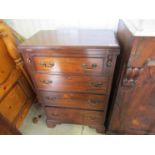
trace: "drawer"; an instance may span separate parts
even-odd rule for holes
[[[70,93],[66,93],[48,92],[42,92],[38,93],[40,94],[39,98],[40,102],[45,104],[47,106],[54,106],[61,107],[76,108],[85,109],[100,110],[104,110],[106,101],[106,96],[104,95],[98,95],[88,94]]]
[[[33,67],[37,72],[43,72],[57,74],[69,73],[76,74],[83,74],[87,73],[94,74],[92,73],[97,74],[97,73],[99,74],[103,73],[104,62],[104,58],[82,58],[64,57],[57,57],[37,56],[33,56],[31,59]]]
[[[88,93],[105,94],[107,90],[108,81],[107,78],[103,77],[87,76],[75,76],[63,75],[65,76],[57,75],[39,74],[35,74],[35,80],[37,84],[38,89],[60,92],[84,92]]]
[[[81,110],[65,108],[66,109],[60,108],[56,108],[46,107],[45,110],[47,116],[47,120],[52,120],[56,122],[70,123],[81,124],[92,125],[96,125],[103,124],[104,116],[104,112],[100,111],[95,111]]]

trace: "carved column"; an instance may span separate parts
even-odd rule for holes
[[[21,70],[27,80],[33,89],[33,85],[24,67],[23,61],[16,47],[16,43],[11,31],[7,25],[1,20],[0,21],[0,36],[4,42],[8,51],[9,54],[13,59],[16,64],[17,69]]]

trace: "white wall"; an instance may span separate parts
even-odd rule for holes
[[[21,19],[23,20],[17,19],[7,20],[7,21],[16,31],[20,33],[25,37],[27,38],[31,36],[38,31],[42,29],[50,29],[71,28],[86,28],[115,29],[117,25],[119,14],[118,16],[118,12],[114,11],[113,8],[115,8],[115,4],[117,4],[117,1],[111,2],[108,0],[106,3],[102,0],[50,0],[51,2],[48,6],[46,10],[42,9],[40,9],[40,15],[38,16],[42,17],[45,11],[49,12],[48,13],[49,21],[48,18],[41,20],[34,19],[36,20],[28,19]],[[30,14],[32,18],[33,16],[39,8],[38,7],[41,1],[37,1],[37,4],[35,1],[35,6],[33,10]],[[26,10],[27,10],[26,13],[29,13],[29,8],[25,6]],[[21,11],[18,10],[20,16],[20,12],[22,14],[23,10]],[[108,7],[107,3],[109,4],[110,8]]]
[[[80,20],[75,18],[65,19],[57,19],[56,17],[53,19],[9,19],[5,20],[6,22],[18,32],[26,38],[28,38],[38,31],[41,30],[57,29],[68,28],[83,28],[102,29],[111,29],[115,30],[117,28],[118,20],[119,19],[104,19],[95,17],[89,18],[83,17],[81,16]]]

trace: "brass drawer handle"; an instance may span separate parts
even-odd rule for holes
[[[101,88],[104,84],[101,82],[97,83],[91,82],[90,85],[94,87]]]
[[[41,83],[46,84],[50,84],[54,82],[51,80],[40,80]]]
[[[58,98],[54,97],[48,97],[50,96],[46,97],[47,100],[52,101],[56,100]]]
[[[48,63],[43,62],[39,63],[39,65],[45,67],[50,68],[54,66],[54,63]]]
[[[90,66],[87,64],[82,64],[82,68],[86,70],[92,70],[96,68],[97,66],[97,64],[93,64]]]

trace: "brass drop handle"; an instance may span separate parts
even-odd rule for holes
[[[50,84],[54,82],[51,80],[40,80],[41,83],[46,84]]]
[[[54,97],[48,97],[50,96],[46,97],[47,100],[52,101],[56,100],[58,98]]]
[[[99,88],[103,86],[103,83],[101,82],[97,83],[91,82],[90,84],[91,86]]]
[[[45,67],[50,68],[54,66],[54,63],[50,63],[40,62],[39,65]]]
[[[82,68],[86,70],[92,70],[96,68],[97,66],[97,64],[93,64],[90,66],[87,64],[82,64]]]

